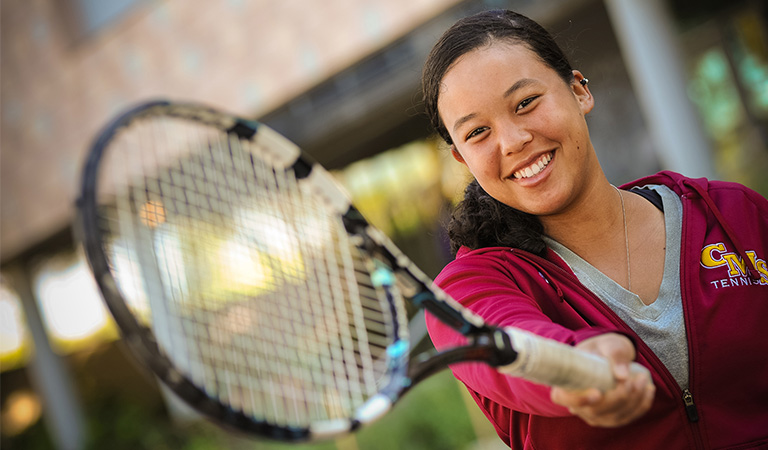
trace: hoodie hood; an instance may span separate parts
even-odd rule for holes
[[[733,245],[740,258],[744,261],[747,276],[755,281],[759,281],[761,277],[753,259],[749,258],[744,246],[723,214],[716,205],[709,192],[711,186],[721,182],[711,182],[705,178],[692,179],[671,171],[663,171],[656,174],[639,179],[621,186],[622,190],[649,185],[664,185],[670,188],[682,198],[693,200],[700,199],[706,206],[712,216],[718,223]]]

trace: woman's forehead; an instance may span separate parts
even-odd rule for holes
[[[503,43],[497,45],[481,47],[462,55],[445,74],[440,84],[440,95],[437,103],[441,103],[443,96],[451,92],[481,90],[492,88],[502,89],[502,93],[521,80],[527,79],[529,85],[537,81],[544,82],[558,78],[556,72],[548,66],[533,52],[524,45]]]

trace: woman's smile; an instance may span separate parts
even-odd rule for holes
[[[537,157],[533,163],[518,170],[513,171],[512,178],[517,179],[529,179],[541,173],[549,164],[552,160],[554,155],[554,150]]]

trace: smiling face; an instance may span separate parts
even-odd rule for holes
[[[584,115],[592,109],[594,102],[589,90],[578,82],[583,76],[575,70],[573,81],[569,84],[524,45],[497,41],[471,51],[458,58],[443,78],[437,105],[439,114],[453,142],[452,149],[455,158],[466,165],[487,193],[498,200],[521,211],[541,216],[562,213],[577,202],[602,173],[589,137]]]

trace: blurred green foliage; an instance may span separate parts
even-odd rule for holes
[[[476,438],[467,409],[462,399],[459,389],[463,389],[453,377],[447,369],[418,385],[398,402],[390,413],[368,428],[360,431],[357,435],[359,449],[374,450],[463,449]]]
[[[158,391],[140,375],[133,373],[134,385],[123,390],[109,389],[102,383],[93,386],[92,376],[82,373],[87,368],[94,369],[86,362],[78,371],[80,378],[80,388],[90,388],[82,397],[87,430],[86,450],[208,450],[224,448],[234,450],[257,449],[274,450],[449,450],[469,448],[477,438],[459,384],[447,369],[420,384],[400,400],[386,416],[351,436],[340,438],[336,441],[302,444],[288,444],[258,439],[230,430],[226,430],[202,420],[179,424],[172,420]],[[46,450],[56,448],[49,438],[42,419],[16,436],[3,435],[0,445],[3,449]]]

